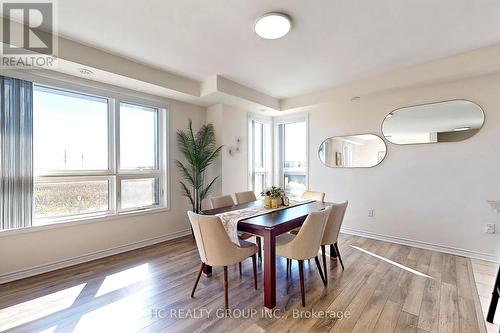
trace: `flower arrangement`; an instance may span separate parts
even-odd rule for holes
[[[266,197],[276,198],[280,198],[285,195],[285,194],[284,190],[279,187],[271,186],[273,187],[268,188],[261,192],[261,196]]]
[[[279,187],[272,186],[271,188],[267,188],[263,191],[261,192],[261,196],[265,197],[265,199],[264,204],[265,208],[278,208],[282,203],[282,199],[285,195],[285,194],[284,190]]]

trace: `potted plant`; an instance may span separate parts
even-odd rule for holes
[[[202,126],[195,135],[193,131],[191,118],[190,118],[187,131],[177,130],[177,137],[178,147],[187,162],[184,163],[176,159],[176,164],[180,172],[182,179],[180,182],[183,193],[191,202],[193,212],[199,213],[202,209],[202,201],[210,192],[214,184],[218,177],[216,177],[205,185],[205,177],[207,169],[218,156],[223,146],[217,146],[214,127],[211,123]]]
[[[261,196],[264,197],[264,207],[267,208],[271,208],[271,194],[270,189],[265,189],[265,190],[261,192]]]
[[[279,187],[272,186],[272,187],[265,190],[265,191],[261,192],[261,196],[265,196],[265,208],[277,208],[281,205],[282,201],[282,198],[285,194],[283,190]]]

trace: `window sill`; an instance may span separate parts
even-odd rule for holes
[[[140,216],[156,214],[168,212],[170,211],[170,207],[159,208],[119,213],[120,214],[99,216],[83,217],[72,220],[68,220],[41,225],[17,229],[6,230],[0,231],[0,237],[6,237],[18,234],[28,233],[41,231],[53,229],[62,228],[86,224],[111,221],[119,219]]]

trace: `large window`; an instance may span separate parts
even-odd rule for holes
[[[118,98],[94,96],[35,84],[33,91],[33,128],[34,186],[33,225],[40,225],[58,221],[71,220],[86,217],[110,215],[140,210],[164,207],[166,202],[164,193],[166,173],[164,159],[165,155],[163,142],[165,127],[164,121],[165,117],[163,109],[122,101]]]
[[[256,119],[250,118],[249,123],[249,171],[251,189],[259,196],[263,189],[271,185],[272,171],[272,147],[271,124],[270,120]]]
[[[278,176],[279,184],[284,187],[286,193],[292,197],[299,197],[307,188],[307,121],[301,120],[282,121],[277,123],[277,156]]]

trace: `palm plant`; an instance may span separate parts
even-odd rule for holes
[[[207,169],[219,155],[222,146],[217,147],[214,126],[210,123],[202,126],[195,135],[193,131],[191,118],[190,120],[187,131],[177,130],[177,136],[178,148],[185,158],[186,163],[176,160],[177,166],[181,174],[183,181],[180,182],[183,193],[191,202],[193,212],[199,213],[202,208],[202,202],[212,189],[215,182],[218,178],[218,176],[213,179],[205,186],[205,176]]]

